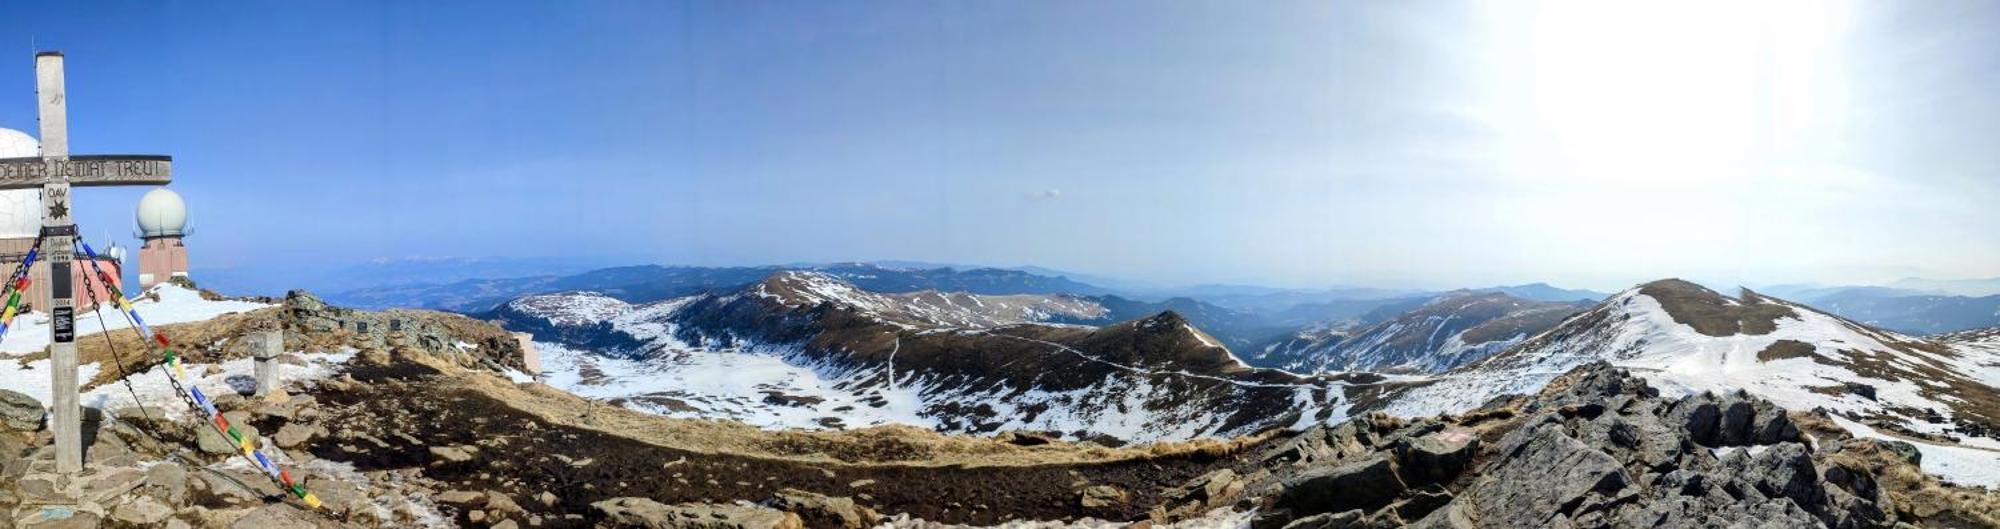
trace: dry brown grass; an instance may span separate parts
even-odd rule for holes
[[[1807,343],[1794,340],[1784,339],[1775,342],[1758,352],[1757,356],[1758,362],[1769,362],[1786,359],[1797,358],[1813,358],[1815,346]]]
[[[1875,442],[1851,442],[1843,445],[1841,450],[1828,457],[1828,464],[1841,466],[1874,476],[1878,484],[1888,495],[1899,517],[1921,521],[1918,525],[1933,527],[1979,527],[2000,528],[2000,491],[1966,488],[1944,485]]]
[[[1798,314],[1789,307],[1745,290],[1734,305],[1728,298],[1693,283],[1675,279],[1669,279],[1646,284],[1639,292],[1657,300],[1676,322],[1688,325],[1704,335],[1723,337],[1739,334],[1762,335],[1776,331],[1776,319],[1788,317],[1796,318]]]

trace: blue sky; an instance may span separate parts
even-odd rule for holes
[[[2000,276],[1999,200],[2000,74],[2000,6],[1980,2],[1840,3],[1344,3],[906,2],[311,2],[278,4],[10,2],[0,6],[0,81],[0,126],[33,131],[31,50],[50,47],[67,53],[74,153],[172,153],[180,191],[190,204],[196,270],[309,266],[404,258],[583,255],[603,260],[717,265],[887,259],[1052,267],[1163,282],[1446,287],[1535,281],[1609,289],[1668,275],[1750,283]],[[80,195],[79,219],[89,236],[128,236],[138,190],[90,189]]]

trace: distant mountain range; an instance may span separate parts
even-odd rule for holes
[[[1867,324],[1901,332],[1924,335],[1935,334],[2000,325],[2000,294],[1975,296],[1949,294],[1944,291],[1872,286],[1782,286],[1764,290],[1780,296],[1806,303],[1831,313]],[[1982,281],[1955,281],[1905,280],[1898,283],[1921,286],[1960,285],[1979,285]]]
[[[577,265],[533,260],[415,260],[378,263],[330,274],[329,285],[349,282],[371,273],[390,273],[401,282],[394,285],[335,291],[325,297],[337,303],[365,308],[413,307],[479,313],[521,296],[574,290],[599,292],[633,304],[742,287],[780,270],[807,270],[825,273],[875,292],[945,291],[995,295],[1026,294],[1065,294],[1096,298],[1119,320],[1172,309],[1234,348],[1251,353],[1247,361],[1264,366],[1286,365],[1262,351],[1283,341],[1281,348],[1327,347],[1326,341],[1393,318],[1451,292],[1351,287],[1320,289],[1293,289],[1240,285],[1207,285],[1170,289],[1038,267],[999,268],[910,262],[803,264],[776,266],[714,267],[642,265],[591,269],[575,273],[470,278],[479,274],[505,275],[541,269],[568,269]],[[1969,296],[1946,293],[1977,291],[1995,280],[1942,281],[1910,279],[1897,282],[1898,287],[1862,286],[1782,285],[1761,290],[1822,308],[1829,313],[1899,332],[1923,335],[2000,325],[2000,295]],[[1564,303],[1605,299],[1606,293],[1534,283],[1520,285],[1476,288],[1453,292],[1498,293],[1528,301]],[[1916,290],[1904,287],[1949,288],[1954,290]],[[246,279],[218,273],[238,283]]]

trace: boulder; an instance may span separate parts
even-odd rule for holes
[[[727,505],[690,503],[667,505],[645,498],[624,497],[592,503],[592,507],[604,515],[606,524],[611,527],[657,529],[803,529],[803,522],[797,515],[759,506],[744,504]]]
[[[489,490],[485,492],[485,501],[483,505],[497,517],[501,516],[525,514],[525,510],[510,497],[497,491]]]
[[[1411,486],[1451,481],[1464,471],[1478,450],[1479,442],[1477,436],[1468,429],[1449,429],[1417,437],[1400,439],[1395,445],[1400,475]]]
[[[1284,490],[1275,503],[1275,507],[1289,511],[1297,516],[1346,511],[1352,509],[1373,510],[1388,504],[1407,488],[1397,473],[1394,460],[1385,453],[1378,453],[1373,455],[1337,466],[1317,468],[1302,473],[1286,481]]]
[[[47,413],[41,402],[28,395],[10,390],[0,390],[0,424],[12,429],[27,432],[39,431],[44,424]]]
[[[158,500],[143,496],[138,496],[129,501],[114,508],[111,513],[111,519],[124,523],[141,526],[152,526],[161,523],[173,514],[173,510]]]
[[[1079,494],[1079,504],[1086,508],[1098,508],[1111,507],[1123,504],[1127,500],[1128,494],[1119,488],[1107,485],[1096,485],[1083,488]]]
[[[324,428],[314,425],[307,425],[295,423],[289,423],[279,428],[272,440],[278,447],[288,449],[296,448],[308,442],[313,438],[327,433]]]
[[[188,485],[188,474],[186,468],[177,463],[167,462],[151,466],[146,472],[145,487],[154,493],[156,497],[170,503],[178,504],[184,502]]]

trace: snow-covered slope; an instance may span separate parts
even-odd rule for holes
[[[1954,342],[1928,340],[1874,329],[1800,305],[1747,292],[1732,299],[1685,281],[1663,280],[1628,290],[1536,337],[1486,359],[1446,373],[1431,382],[1387,398],[1382,409],[1398,415],[1417,416],[1471,409],[1499,395],[1531,392],[1571,368],[1601,359],[1631,369],[1669,392],[1720,392],[1742,389],[1794,410],[1824,409],[1874,429],[1895,432],[1920,442],[1990,444],[2000,432],[2000,362],[1991,343],[1969,338]],[[1993,451],[1993,462],[2000,465],[2000,451]]]
[[[1128,442],[1242,434],[1265,428],[1337,418],[1344,408],[1344,384],[1327,378],[1308,378],[1245,366],[1215,339],[1172,312],[1100,327],[1035,323],[1061,315],[1091,319],[1100,308],[1069,296],[996,296],[927,292],[892,294],[869,292],[823,274],[784,271],[736,293],[695,296],[642,305],[619,305],[585,292],[518,299],[492,314],[508,327],[533,333],[551,352],[552,384],[581,394],[667,415],[732,419],[767,427],[834,428],[900,422],[959,432],[1051,431],[1075,438],[1111,436]]]
[[[250,311],[271,306],[267,304],[235,300],[206,300],[197,291],[168,283],[162,283],[145,292],[132,303],[148,325],[156,326],[211,319],[224,314]],[[41,312],[31,312],[17,316],[0,343],[0,353],[38,353],[48,346],[50,338],[48,314]],[[79,337],[100,332],[105,329],[119,330],[129,328],[130,324],[111,307],[105,307],[102,313],[102,322],[95,311],[81,311],[76,316],[76,332]]]
[[[0,344],[0,388],[24,393],[46,403],[50,398],[51,375],[47,358],[29,361],[22,359],[40,353],[49,345],[49,318],[45,313],[33,312],[18,316]],[[248,312],[273,305],[237,300],[207,300],[196,291],[172,284],[161,284],[148,291],[132,304],[147,324],[157,329],[172,324],[206,321],[226,314]],[[184,410],[163,374],[155,372],[133,377],[133,391],[150,406],[172,414]],[[229,387],[230,379],[244,380],[251,373],[252,363],[246,358],[209,365],[193,365],[188,368],[199,386],[210,388]],[[78,314],[76,326],[79,340],[91,339],[108,327],[112,332],[129,333],[129,323],[112,308],[106,307],[103,316],[103,326],[93,310]],[[332,366],[344,362],[350,353],[300,355],[306,365],[289,370],[286,375],[289,380],[312,379],[326,376],[332,372]],[[131,405],[133,397],[124,386],[107,384],[86,391],[81,397],[82,405],[98,408],[112,408]],[[89,381],[111,366],[87,363],[79,366],[80,379]]]
[[[1590,307],[1583,303],[1534,301],[1496,292],[1480,293],[1465,292],[1440,297],[1399,316],[1361,329],[1332,332],[1327,328],[1305,330],[1293,339],[1274,344],[1259,353],[1267,365],[1276,358],[1284,369],[1302,373],[1354,370],[1427,373],[1441,372],[1488,356],[1560,323],[1566,317]]]

